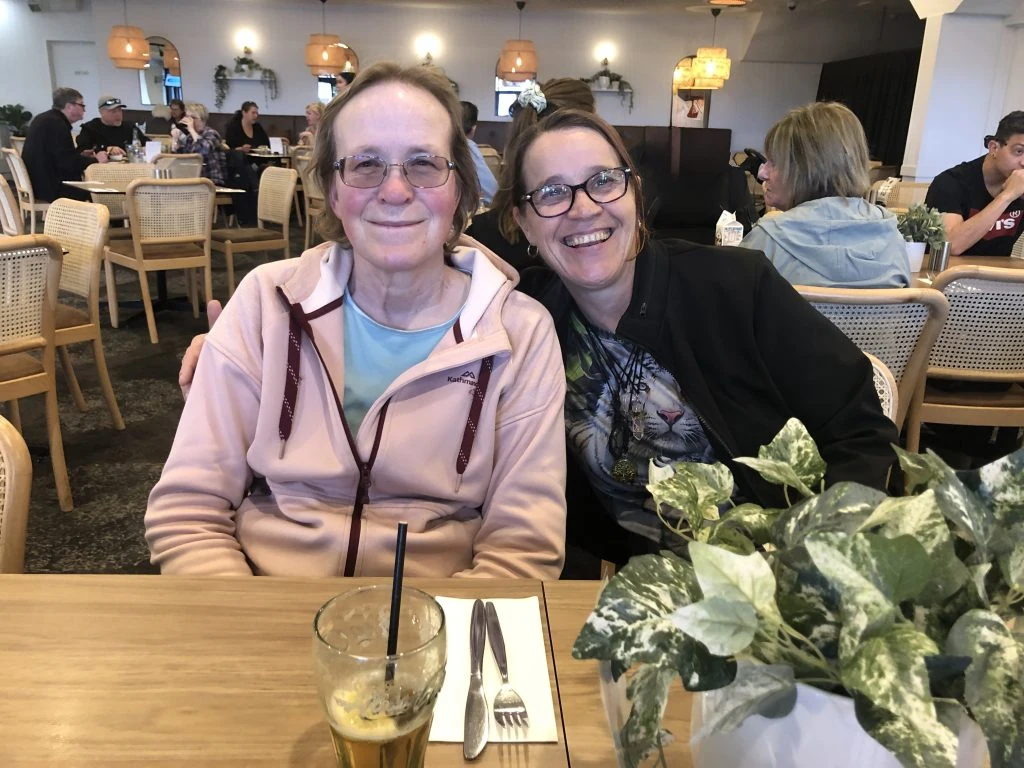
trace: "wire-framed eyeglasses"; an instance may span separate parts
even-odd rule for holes
[[[373,155],[352,155],[340,158],[333,163],[334,169],[338,171],[342,181],[347,186],[357,188],[373,188],[382,184],[389,169],[394,166],[401,167],[405,177],[411,186],[418,188],[437,188],[446,183],[455,164],[447,158],[436,155],[416,155],[400,163],[389,163],[383,158]]]
[[[546,218],[552,218],[568,213],[574,204],[577,191],[582,190],[594,203],[605,204],[613,202],[621,198],[626,194],[631,170],[626,167],[616,167],[599,171],[581,183],[575,185],[559,184],[549,184],[538,188],[522,196],[520,202],[529,201],[537,215]]]

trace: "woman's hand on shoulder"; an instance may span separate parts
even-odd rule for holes
[[[199,334],[193,338],[183,357],[179,373],[178,382],[184,399],[187,399],[207,334]],[[210,300],[207,305],[207,315],[209,326],[211,329],[222,311],[222,304],[216,300]]]

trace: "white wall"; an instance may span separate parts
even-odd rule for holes
[[[184,95],[214,108],[213,70],[240,53],[232,38],[238,28],[247,27],[258,35],[254,58],[277,72],[281,96],[266,106],[260,82],[233,82],[224,111],[252,98],[267,112],[300,115],[305,104],[315,98],[315,85],[302,59],[308,33],[320,31],[320,7],[316,4],[240,2],[236,0],[133,0],[128,6],[128,20],[149,34],[166,36],[181,52]],[[591,52],[598,41],[612,40],[620,51],[612,66],[635,86],[635,106],[631,114],[614,94],[598,96],[598,109],[612,123],[628,125],[667,125],[669,121],[671,73],[677,60],[712,42],[711,16],[686,12],[590,12],[527,10],[522,33],[536,43],[541,61],[541,77],[589,76],[599,67]],[[747,57],[758,61],[734,61],[733,77],[712,99],[711,126],[733,128],[735,147],[760,146],[767,129],[790,107],[815,99],[821,60],[871,52],[877,44],[874,16],[842,24],[825,24],[797,15],[760,23]],[[363,66],[385,58],[414,64],[413,39],[424,31],[434,32],[446,47],[434,58],[460,86],[460,97],[477,103],[483,116],[493,114],[493,66],[504,40],[517,32],[517,16],[511,4],[508,12],[485,9],[327,5],[327,28],[355,47]],[[123,16],[121,0],[94,0],[79,14],[29,14],[23,0],[0,0],[0,103],[19,101],[35,113],[48,107],[50,87],[45,45],[46,39],[95,39],[100,90],[119,95],[130,107],[141,108],[137,72],[115,69],[104,54],[107,33]],[[717,41],[742,53],[750,36],[742,16],[723,16],[718,23]]]

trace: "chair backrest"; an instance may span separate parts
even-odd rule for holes
[[[898,386],[895,378],[890,370],[883,362],[873,355],[865,353],[872,365],[874,384],[884,414],[891,420],[896,421],[898,410],[899,401]]]
[[[893,202],[898,198],[901,181],[898,177],[890,177],[873,182],[867,197],[868,202],[888,205]]]
[[[98,299],[100,270],[109,222],[108,208],[98,204],[60,198],[51,204],[44,225],[44,234],[54,238],[67,251],[64,255],[59,288],[88,300],[91,321],[99,323]]]
[[[25,543],[32,474],[31,459],[24,439],[11,423],[0,416],[0,573],[19,573],[23,571]]]
[[[489,145],[481,144],[478,147],[485,162],[488,167],[494,175],[496,179],[500,178],[502,163],[502,158],[500,154],[496,149]]]
[[[126,183],[136,178],[154,178],[156,174],[156,166],[151,163],[95,163],[86,167],[84,175],[87,181],[115,182]],[[110,220],[127,219],[126,199],[124,194],[91,193],[92,202],[106,206],[109,211]]]
[[[0,174],[0,230],[6,236],[18,236],[24,234],[24,219],[21,213],[17,198],[4,177]]]
[[[285,226],[289,223],[292,203],[299,174],[296,170],[277,167],[267,167],[260,178],[258,205],[258,218],[261,222],[268,221]]]
[[[796,286],[797,290],[820,312],[835,324],[863,351],[875,356],[889,368],[898,383],[899,395],[899,409],[894,420],[897,425],[902,425],[914,391],[924,372],[931,349],[949,310],[949,304],[939,291],[932,289],[855,289]]]
[[[895,194],[890,194],[887,204],[890,207],[908,207],[915,204],[923,203],[927,194],[931,182],[911,182],[901,181]]]
[[[1017,259],[1024,259],[1024,237],[1018,236],[1011,251],[1011,257]]]
[[[26,137],[22,137],[12,136],[10,140],[11,146],[19,155],[19,156],[23,154],[23,150],[26,139]]]
[[[172,149],[172,137],[168,134],[147,134],[150,141],[159,141],[161,144],[163,153],[170,153]]]
[[[42,348],[44,365],[52,371],[54,348],[54,322],[62,259],[61,245],[52,238],[40,235],[28,235],[0,240],[0,355]]]
[[[215,185],[208,179],[136,179],[129,183],[126,196],[133,240],[138,245],[149,243],[167,243],[204,241],[208,249],[215,208]]]
[[[929,358],[928,375],[946,378],[1017,381],[1024,380],[1024,270],[971,266],[961,266],[944,271],[935,278],[933,286],[944,294],[950,305],[948,320],[938,336]]]
[[[20,154],[12,149],[4,148],[0,150],[6,159],[13,178],[18,199],[21,205],[34,203],[34,194],[27,168]]]
[[[319,184],[318,175],[315,171],[315,164],[311,161],[299,169],[302,179],[304,193],[307,199],[320,200],[324,200],[324,195]]]
[[[162,178],[178,179],[183,178],[198,178],[202,176],[203,158],[198,154],[166,154],[162,153],[157,155],[154,161],[157,175]]]

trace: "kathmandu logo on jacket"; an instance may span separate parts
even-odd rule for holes
[[[476,376],[473,371],[469,370],[463,372],[460,376],[448,376],[448,383],[463,383],[471,386],[475,386],[477,382]]]

